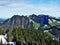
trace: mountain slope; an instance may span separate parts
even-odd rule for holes
[[[57,19],[56,18],[45,15],[38,15],[38,16],[34,14],[30,15],[29,17],[25,16],[14,15],[14,16],[6,20],[2,23],[0,24],[0,28],[5,29],[3,30],[8,29],[23,28],[27,28],[40,30],[50,30],[48,31],[56,36],[58,35],[59,38],[60,36],[60,26],[57,22],[59,21],[60,22],[59,20],[60,20],[60,19]],[[47,25],[47,26],[46,27],[46,25]],[[43,29],[41,29],[41,28],[42,28]]]
[[[31,28],[30,21],[29,23],[29,18],[27,16],[23,16],[15,15],[14,16],[9,19],[8,19],[5,21],[4,22],[1,26],[1,27],[6,28],[13,28],[11,29],[19,27],[22,28]]]
[[[34,28],[37,29],[35,28],[40,29],[38,28],[42,27],[46,28],[43,26],[48,25],[50,27],[56,26],[57,25],[57,21],[54,21],[56,18],[48,16],[49,15],[38,15],[38,16],[34,14],[30,15],[29,17],[25,16],[14,15],[14,16],[6,20],[1,24],[3,25],[0,25],[0,27],[5,28],[13,28],[11,29],[15,28],[19,28],[17,27],[24,28]],[[60,19],[56,19],[59,21]],[[50,20],[50,21],[49,22],[49,20]]]
[[[7,19],[0,18],[0,22],[3,22]]]

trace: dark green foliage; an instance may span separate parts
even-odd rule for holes
[[[13,34],[16,40],[16,42],[24,43],[28,43],[28,42],[32,44],[33,43],[37,45],[40,45],[38,44],[43,45],[59,45],[60,43],[58,41],[54,40],[53,41],[51,36],[49,36],[46,32],[46,35],[43,31],[32,29],[26,29],[16,28],[18,29],[14,29]],[[47,37],[49,38],[46,38]]]
[[[4,30],[3,32],[2,28],[0,28],[0,35],[4,34]]]

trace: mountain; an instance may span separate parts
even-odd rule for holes
[[[39,15],[37,16],[35,14],[30,15],[28,18],[27,16],[19,16],[19,15],[15,15],[8,19],[6,20],[0,26],[1,28],[10,28],[13,29],[14,28],[20,27],[20,28],[36,28],[36,29],[40,28],[40,23],[42,25],[48,24],[48,18],[47,18],[48,16],[45,15]],[[31,22],[30,20],[32,20]],[[45,22],[46,21],[46,22]],[[37,28],[36,27],[37,27]]]
[[[5,21],[0,25],[1,28],[11,28],[11,29],[19,27],[22,28],[28,28],[32,29],[30,28],[39,29],[40,31],[41,27],[48,29],[46,28],[51,29],[51,27],[55,26],[56,28],[57,27],[57,29],[59,27],[60,29],[60,27],[58,26],[58,27],[57,26],[58,25],[60,24],[56,23],[59,22],[60,22],[60,19],[57,19],[57,18],[46,15],[39,15],[31,14],[33,15],[28,16],[30,17],[24,16],[15,15],[10,18],[6,20],[4,20],[6,21],[2,20],[3,21]],[[48,26],[45,26],[46,25]]]
[[[36,22],[41,24],[43,27],[46,23],[47,26],[49,17],[48,15],[38,15],[38,16],[34,14],[30,15],[29,17]]]
[[[30,21],[29,23],[29,18],[27,16],[23,16],[15,15],[14,16],[4,21],[0,27],[5,28],[11,28],[11,29],[19,27],[22,28],[31,28],[32,27]]]
[[[20,27],[21,28],[31,28],[40,29],[41,27],[45,28],[44,27],[46,24],[48,29],[50,29],[50,27],[52,27],[57,25],[57,21],[60,21],[60,19],[55,19],[57,18],[46,15],[39,15],[31,14],[33,15],[28,16],[30,17],[24,16],[15,15],[8,19],[3,22],[0,26],[0,28],[11,28],[12,29]],[[36,27],[37,27],[38,28],[36,28]]]
[[[15,15],[10,18],[5,20],[6,21],[2,20],[4,22],[0,24],[0,28],[4,29],[2,30],[9,29],[22,28],[27,28],[31,29],[44,30],[42,31],[46,30],[50,30],[48,31],[57,37],[60,37],[60,27],[59,23],[56,22],[60,22],[60,19],[57,19],[57,18],[46,15],[39,15],[31,14],[33,15],[28,16],[30,17],[24,16]]]
[[[0,18],[0,22],[3,22],[7,19],[2,18]]]

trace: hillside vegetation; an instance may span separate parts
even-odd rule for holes
[[[14,37],[15,38],[17,43],[19,44],[23,43],[21,44],[28,44],[32,45],[30,44],[39,45],[60,45],[60,42],[59,42],[55,40],[53,40],[54,37],[51,33],[47,32],[49,33],[44,33],[43,31],[32,29],[28,29],[16,28],[18,29],[14,29],[13,33]]]

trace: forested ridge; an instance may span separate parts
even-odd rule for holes
[[[26,44],[31,45],[33,44],[34,45],[60,45],[60,42],[52,39],[55,37],[50,35],[46,32],[44,33],[43,31],[32,29],[27,29],[17,28],[15,29],[14,29],[13,33],[15,40],[17,43],[17,44],[21,45],[19,44],[25,44],[28,45]]]

